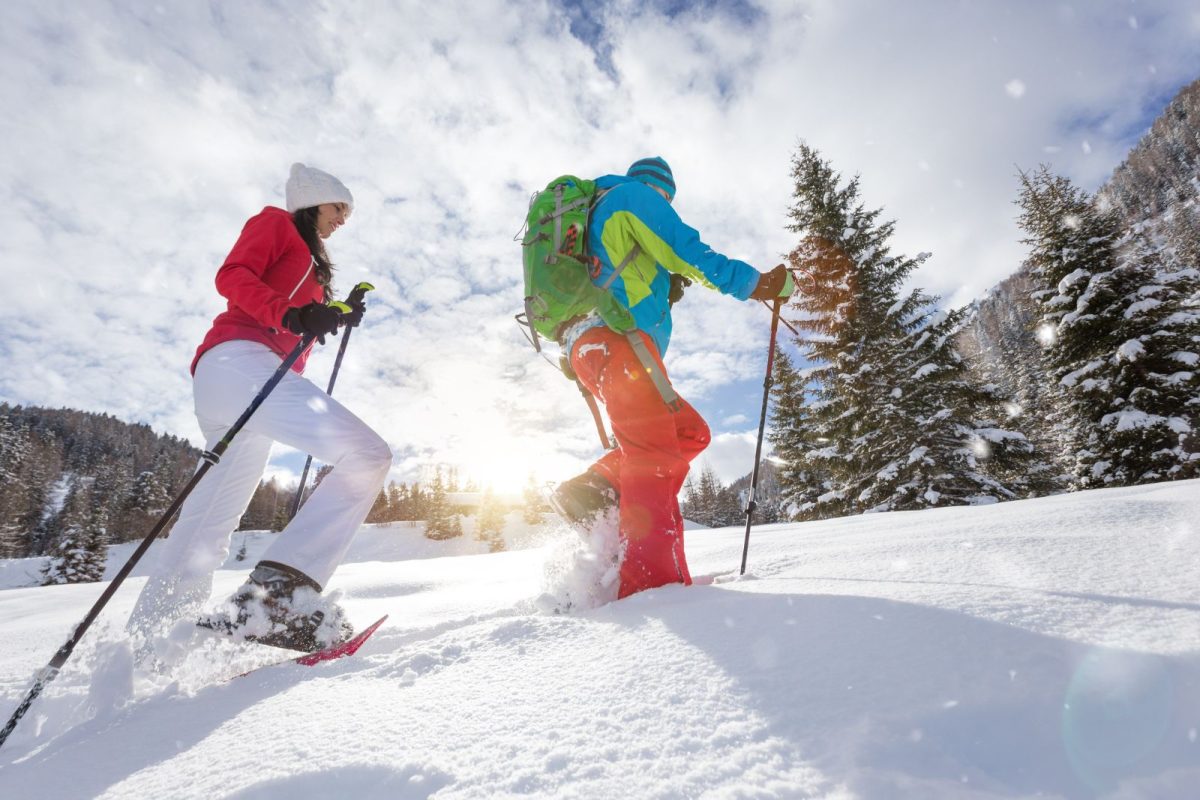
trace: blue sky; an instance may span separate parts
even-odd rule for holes
[[[389,2],[302,0],[284,4],[170,0],[153,4],[63,0],[8,8],[0,39],[3,158],[0,184],[9,198],[3,267],[13,304],[0,351],[0,400],[102,411],[198,441],[186,366],[221,303],[211,279],[246,219],[267,204],[280,205],[289,164],[300,160],[339,175],[358,199],[353,220],[329,242],[343,289],[365,278],[379,286],[334,392],[384,435],[397,453],[393,478],[411,480],[441,462],[499,484],[569,475],[598,454],[590,418],[575,389],[534,356],[511,317],[520,307],[520,253],[513,241],[531,192],[556,175],[619,172],[637,158],[658,153],[671,161],[679,187],[675,208],[714,248],[767,270],[796,244],[786,225],[789,161],[798,140],[811,143],[846,174],[860,173],[865,201],[897,221],[895,250],[933,253],[913,282],[961,306],[1012,273],[1023,257],[1015,222],[1016,172],[1045,162],[1091,189],[1103,181],[1178,88],[1200,76],[1200,4],[1174,1],[1012,2],[817,0],[716,3]],[[725,481],[750,471],[769,321],[765,309],[693,288],[677,311],[668,367],[680,391],[706,415],[718,436],[707,457]],[[335,348],[312,358],[309,376],[324,386]],[[276,469],[298,472],[300,457],[279,450]]]

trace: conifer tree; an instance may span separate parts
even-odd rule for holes
[[[364,521],[367,523],[380,523],[388,521],[390,515],[389,496],[386,487],[381,489],[375,500]]]
[[[1077,489],[1192,477],[1200,473],[1200,445],[1195,428],[1200,408],[1200,314],[1195,299],[1200,293],[1200,273],[1193,269],[1166,270],[1136,231],[1122,241],[1119,217],[1113,211],[1101,208],[1071,181],[1044,168],[1021,176],[1020,221],[1030,248],[1029,260],[1039,285],[1033,296],[1041,306],[1045,367],[1060,401],[1056,429]]]
[[[103,579],[107,556],[107,537],[102,512],[97,510],[91,486],[82,481],[74,487],[66,502],[62,516],[62,530],[52,550],[50,560],[43,570],[43,585],[99,581]]]
[[[702,469],[697,489],[698,505],[695,520],[709,527],[715,527],[721,525],[721,514],[719,493],[721,488],[710,465],[706,462]]]
[[[277,514],[280,507],[276,482],[273,477],[269,480],[260,482],[239,522],[238,530],[276,530]]]
[[[457,515],[453,514],[448,503],[446,486],[441,469],[437,468],[428,493],[425,509],[425,537],[436,540],[448,539],[461,534],[461,526],[455,533],[454,524],[457,520]]]
[[[718,487],[713,518],[714,527],[722,527],[736,524],[745,520],[745,502],[748,496],[748,491],[744,494],[731,486],[724,486],[718,482]],[[756,500],[755,522],[761,524],[771,521],[771,508],[769,503],[762,502],[761,498]]]
[[[811,452],[819,449],[827,442],[818,442],[812,438],[814,429],[810,420],[811,406],[807,398],[808,383],[793,364],[791,356],[781,347],[777,352],[773,372],[770,413],[771,427],[767,437],[779,462],[778,477],[781,492],[779,516],[785,520],[802,511],[809,511],[815,508],[819,497],[832,489],[829,477],[816,470],[820,460],[808,457]]]
[[[421,487],[420,483],[415,482],[409,491],[408,496],[409,503],[407,519],[416,521],[426,519],[428,515],[429,502],[429,492]]]
[[[807,411],[780,425],[773,435],[800,456],[787,460],[788,475],[811,475],[817,485],[803,490],[792,477],[786,485],[798,518],[818,518],[870,511],[909,509],[1005,499],[1016,495],[985,469],[981,460],[1018,461],[1029,456],[1029,443],[1018,433],[995,427],[991,418],[977,419],[975,409],[989,398],[967,381],[964,363],[951,344],[963,314],[938,312],[937,299],[919,290],[904,292],[903,284],[925,259],[893,255],[888,247],[895,223],[880,221],[880,210],[867,210],[859,199],[858,177],[844,182],[814,149],[802,144],[793,160],[794,196],[790,229],[803,235],[790,260],[812,277],[788,306],[801,314],[795,324],[804,332],[796,341],[809,364],[803,388],[789,387],[790,398],[810,397]],[[982,438],[991,446],[979,447]]]
[[[682,491],[683,495],[683,499],[680,504],[681,510],[681,514],[687,519],[696,522],[700,521],[694,516],[698,503],[698,492],[695,479],[690,473],[686,478]]]
[[[26,466],[32,455],[32,439],[27,425],[18,425],[0,409],[0,558],[11,558],[26,555],[28,543],[26,536],[26,517],[29,507],[29,487],[26,481]]]
[[[523,492],[522,518],[527,525],[538,525],[542,523],[546,506],[533,474],[529,473]]]
[[[388,495],[388,522],[410,519],[407,515],[409,503],[407,484],[391,481],[387,489]]]
[[[505,549],[503,534],[505,523],[505,509],[489,486],[483,494],[477,517],[476,528],[476,538],[480,541],[487,543],[491,552],[499,552]]]

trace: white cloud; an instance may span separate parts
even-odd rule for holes
[[[754,465],[754,454],[757,437],[757,428],[753,430],[714,435],[712,442],[701,458],[701,462],[711,466],[716,477],[724,484],[728,484],[751,473]],[[764,440],[763,458],[771,452],[770,443]]]
[[[752,15],[706,4],[670,17],[625,0],[595,6],[611,71],[569,34],[567,13],[554,3],[442,2],[411,11],[380,0],[271,4],[166,2],[150,7],[94,0],[85,6],[23,3],[7,11],[0,38],[5,159],[0,160],[0,189],[9,200],[4,275],[10,294],[10,324],[0,345],[0,400],[105,411],[197,440],[187,366],[210,320],[223,306],[211,278],[246,219],[266,204],[279,204],[288,165],[298,159],[338,174],[357,196],[356,215],[330,242],[342,289],[367,278],[379,287],[351,347],[335,394],[381,431],[397,451],[397,478],[438,460],[558,478],[599,455],[593,425],[577,390],[534,355],[511,318],[520,304],[519,229],[530,192],[557,174],[620,172],[633,159],[655,153],[669,158],[680,186],[676,207],[715,249],[768,269],[796,242],[786,229],[790,156],[799,138],[817,146],[845,174],[861,173],[865,200],[897,221],[896,251],[934,253],[915,280],[955,304],[973,299],[1012,271],[1023,255],[1014,221],[1015,171],[1053,157],[1054,167],[1092,188],[1103,180],[1169,93],[1198,73],[1200,34],[1195,15],[1166,0],[1139,3],[1136,31],[1122,2],[1050,9],[1035,1],[1004,4],[764,1]],[[714,419],[758,418],[757,389],[742,408],[726,407],[729,386],[762,384],[769,314],[693,286],[677,313],[667,366],[684,395]],[[335,350],[328,346],[311,360],[310,375],[323,385]],[[1017,76],[1030,90],[1015,104],[996,91]],[[743,433],[713,443],[713,459],[745,445]],[[751,455],[729,456],[727,480],[746,473]]]

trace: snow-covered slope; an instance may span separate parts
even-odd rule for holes
[[[360,624],[387,612],[391,619],[356,657],[314,668],[283,666],[224,682],[254,657],[220,642],[206,642],[177,668],[175,683],[123,671],[119,627],[143,579],[130,579],[67,668],[0,752],[0,798],[144,797],[617,798],[1002,798],[1032,797],[1195,798],[1200,783],[1200,481],[1075,494],[992,506],[870,516],[755,530],[747,575],[739,579],[740,529],[692,530],[687,543],[693,573],[709,583],[657,590],[586,612],[560,616],[538,613],[533,598],[560,584],[566,533],[542,548],[497,554],[399,560],[420,538],[415,529],[366,530],[333,583]],[[34,671],[46,662],[101,589],[88,585],[0,591],[0,716],[7,717]],[[232,591],[245,571],[218,572],[217,593]]]

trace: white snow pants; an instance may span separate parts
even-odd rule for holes
[[[381,489],[393,457],[385,441],[361,420],[310,381],[289,371],[248,421],[220,459],[199,482],[180,510],[179,517],[160,549],[156,566],[127,624],[131,631],[147,634],[161,631],[184,615],[197,614],[210,597],[213,573],[228,556],[231,536],[261,480],[273,440],[282,442],[334,467],[262,557],[298,569],[324,588]],[[282,359],[261,343],[239,340],[220,343],[205,353],[197,365],[193,381],[195,411],[209,449],[215,446],[279,367]]]

